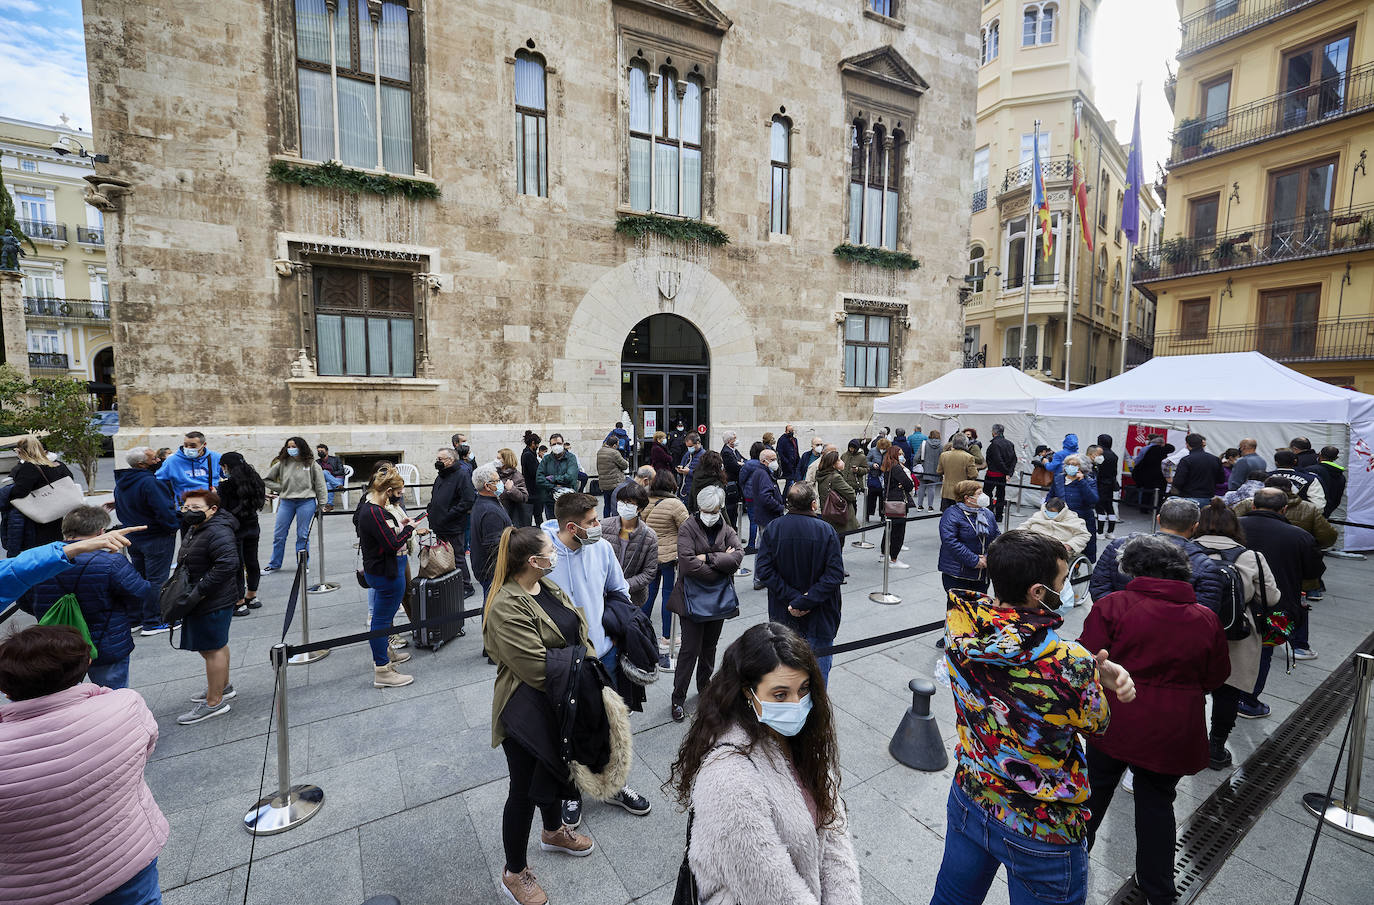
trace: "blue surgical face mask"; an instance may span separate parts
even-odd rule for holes
[[[1064,466],[1064,471],[1066,475],[1071,476],[1077,475],[1080,469],[1078,465],[1069,464]]]
[[[294,447],[288,447],[286,451],[289,456],[293,458],[299,456],[299,450]]]
[[[1067,576],[1059,595],[1061,608],[1073,608],[1076,601],[1076,595],[1071,582]]]
[[[810,694],[803,696],[799,702],[764,702],[751,691],[760,708],[759,722],[771,728],[783,736],[792,737],[797,735],[803,728],[812,706]]]

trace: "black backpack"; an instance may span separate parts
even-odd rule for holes
[[[1249,636],[1251,629],[1245,618],[1247,603],[1242,576],[1236,564],[1240,556],[1248,550],[1242,545],[1222,551],[1206,551],[1209,558],[1213,560],[1222,580],[1218,618],[1228,641],[1239,641]]]

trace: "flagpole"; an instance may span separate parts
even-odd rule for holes
[[[1026,360],[1026,349],[1034,260],[1033,224],[1034,220],[1033,202],[1036,180],[1040,177],[1037,171],[1038,161],[1038,136],[1040,122],[1037,118],[1034,122],[1033,153],[1032,158],[1033,164],[1030,189],[1027,197],[1026,232],[1023,278],[1023,317],[1020,335],[1019,360],[1019,368],[1024,372]]]
[[[1129,319],[1131,304],[1131,297],[1133,281],[1133,260],[1134,244],[1128,237],[1126,248],[1126,269],[1125,292],[1123,307],[1121,362],[1120,373],[1124,374],[1126,368]]]
[[[1064,373],[1064,390],[1070,390],[1072,334],[1075,292],[1078,274],[1079,242],[1081,238],[1078,234],[1078,199],[1072,188],[1076,180],[1071,182],[1071,195],[1069,202],[1071,219],[1069,236],[1071,244],[1070,265],[1066,305]],[[1071,162],[1076,174],[1078,150],[1078,144],[1076,139]],[[1075,101],[1075,123],[1077,124],[1078,102]],[[1077,139],[1077,125],[1074,138]]]
[[[1143,161],[1143,151],[1140,130],[1140,111],[1141,83],[1137,82],[1137,97],[1132,142],[1131,158],[1128,162],[1127,186],[1137,200],[1130,206],[1134,213],[1134,219],[1129,229],[1125,231],[1127,240],[1126,253],[1126,275],[1121,330],[1121,364],[1120,373],[1124,374],[1126,369],[1129,321],[1133,280],[1133,263],[1135,242],[1131,237],[1138,234],[1139,224],[1139,198],[1143,181],[1143,172],[1140,165]],[[1123,196],[1123,222],[1125,210],[1125,200]]]

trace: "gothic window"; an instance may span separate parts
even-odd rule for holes
[[[295,0],[295,40],[301,156],[308,160],[324,161],[335,160],[354,167],[404,174],[414,173],[410,13],[405,2],[370,3],[366,0]]]
[[[700,219],[702,214],[703,81],[694,74],[682,79],[676,69],[665,65],[652,73],[644,60],[634,60],[629,70],[630,127],[629,148],[630,206],[634,209]]]
[[[982,27],[981,34],[981,65],[986,65],[998,57],[1000,46],[1000,19],[994,19]]]
[[[774,116],[770,128],[770,233],[789,234],[790,172],[790,141],[791,123],[786,117]]]
[[[515,81],[516,159],[517,193],[540,196],[548,196],[547,175],[547,124],[546,73],[543,59],[537,55],[521,51],[516,54],[514,71]]]
[[[850,128],[849,242],[895,249],[897,242],[900,193],[901,162],[905,144],[903,131],[894,129],[890,134],[880,122],[870,129],[862,119],[855,119]]]
[[[413,273],[315,265],[311,273],[317,347],[318,373],[322,376],[359,376],[414,377],[416,364],[415,287]]]
[[[1022,46],[1027,47],[1054,43],[1058,4],[1053,2],[1027,4],[1023,8],[1023,23]]]

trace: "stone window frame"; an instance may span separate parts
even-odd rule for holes
[[[691,218],[670,214],[660,215],[678,219],[696,219],[709,223],[716,223],[715,180],[719,124],[717,103],[719,68],[719,40],[714,38],[715,50],[707,50],[702,45],[712,41],[689,42],[687,30],[679,23],[664,19],[661,33],[649,30],[644,17],[617,22],[618,63],[616,85],[619,114],[617,131],[620,178],[617,196],[617,211],[626,214],[650,213],[632,208],[630,202],[630,69],[638,63],[648,67],[651,94],[663,67],[678,73],[680,90],[685,92],[686,77],[695,77],[701,83],[702,148],[700,218]]]
[[[780,108],[768,121],[769,167],[768,189],[769,197],[768,232],[770,236],[786,237],[792,234],[791,222],[792,176],[794,169],[794,139],[798,132],[793,117],[787,114],[785,106]],[[785,159],[779,161],[773,147],[774,129],[781,126],[786,137]],[[777,218],[775,208],[779,202],[774,189],[775,175],[781,180],[781,218]],[[780,220],[782,228],[776,232],[772,226]]]
[[[902,385],[902,364],[906,343],[906,335],[910,327],[910,306],[904,301],[867,296],[843,295],[841,308],[834,316],[838,362],[838,388],[841,393],[862,394],[885,394]],[[851,314],[884,316],[890,318],[889,343],[889,370],[887,387],[851,386],[845,384],[844,352],[846,343],[845,336],[846,318]]]
[[[508,59],[511,67],[512,105],[517,125],[514,140],[514,165],[516,173],[516,195],[548,199],[550,190],[549,120],[550,116],[550,75],[554,72],[545,54],[535,49],[533,40],[528,40],[525,46],[519,48]],[[540,66],[543,82],[543,109],[521,105],[517,99],[518,91],[516,68],[521,60],[528,60]],[[536,152],[536,178],[542,180],[533,192],[529,190],[530,174],[526,172],[521,153],[523,142],[522,126],[526,117],[542,122],[542,153]],[[524,182],[523,191],[521,184],[523,177]]]
[[[273,32],[273,50],[276,73],[273,111],[277,124],[275,135],[269,135],[272,155],[308,165],[320,165],[319,161],[307,160],[301,156],[301,145],[295,26],[295,0],[270,0]],[[395,174],[403,178],[419,177],[423,181],[431,174],[428,111],[429,105],[427,51],[425,40],[426,10],[424,0],[392,0],[406,7],[409,24],[411,79],[412,174]],[[381,0],[359,0],[375,7],[380,10]],[[354,168],[342,163],[346,168],[376,174],[376,169]]]
[[[905,24],[900,18],[904,10],[905,0],[860,0],[864,17],[881,23],[897,29],[905,29]],[[886,13],[879,9],[880,5],[886,7]]]
[[[297,356],[291,367],[291,377],[327,381],[400,385],[426,383],[432,372],[429,350],[430,295],[438,289],[440,279],[429,270],[433,256],[426,251],[349,244],[346,240],[327,238],[316,239],[295,236],[285,237],[286,257],[276,262],[278,275],[283,278],[283,306],[295,312],[297,336]],[[415,283],[414,297],[415,365],[413,377],[348,376],[336,377],[319,375],[312,272],[315,264],[363,270],[410,273]]]

